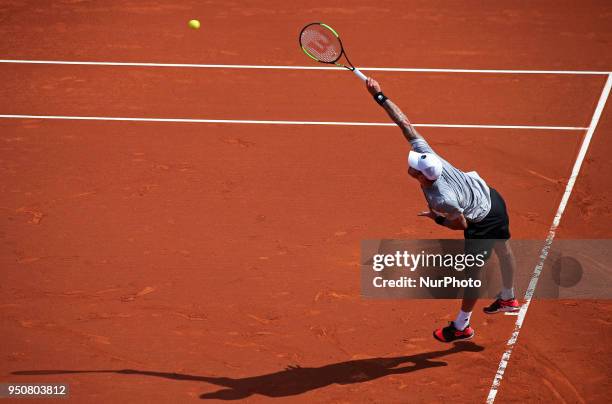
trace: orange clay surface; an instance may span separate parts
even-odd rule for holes
[[[0,382],[68,382],[74,402],[183,402],[200,398],[266,400],[272,397],[305,402],[483,402],[517,317],[482,315],[480,302],[471,322],[478,333],[472,343],[449,346],[434,341],[430,331],[455,317],[458,301],[370,301],[359,298],[359,244],[362,239],[461,237],[415,215],[426,206],[420,190],[405,174],[407,145],[396,127],[371,127],[102,122],[0,119]],[[0,1],[0,54],[3,59],[81,60],[226,64],[303,65],[311,63],[298,49],[296,37],[301,26],[313,20],[327,21],[342,34],[354,63],[366,66],[520,69],[611,70],[612,10],[608,2],[518,2],[504,6],[477,2],[386,2],[376,7],[370,2],[313,1],[203,2],[54,2]],[[0,63],[0,114],[12,114],[279,120],[388,122],[354,75],[341,71],[197,69],[20,65]],[[417,123],[588,126],[605,82],[605,76],[400,73],[375,73],[387,94]],[[497,397],[497,402],[607,402],[610,390],[612,305],[607,301],[550,301],[533,301]],[[504,195],[509,208],[513,238],[545,239],[584,136],[585,131],[421,128],[421,132],[438,152],[461,169],[475,170]],[[610,211],[612,110],[605,108],[557,235],[563,238],[610,238]],[[193,17],[202,20],[200,31],[187,30],[186,22]]]

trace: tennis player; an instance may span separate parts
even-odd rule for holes
[[[399,127],[412,148],[408,156],[408,174],[418,181],[430,209],[418,215],[434,220],[438,225],[451,229],[463,231],[467,250],[474,246],[478,249],[486,248],[488,256],[493,249],[499,258],[503,286],[501,292],[493,303],[483,310],[488,314],[519,311],[520,306],[514,295],[513,280],[515,268],[515,260],[508,242],[510,238],[509,219],[505,203],[501,195],[474,172],[466,173],[456,168],[435,153],[426,141],[415,129],[399,108],[382,93],[381,87],[375,79],[368,78],[366,82],[367,89],[376,101]],[[470,319],[478,297],[468,294],[466,290],[458,316],[445,327],[433,331],[433,337],[442,342],[449,342],[471,339],[476,333],[470,325]]]

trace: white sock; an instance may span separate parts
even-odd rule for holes
[[[455,321],[453,322],[456,329],[460,330],[460,331],[464,330],[469,323],[472,312],[465,312],[461,310],[460,310]]]
[[[504,300],[509,300],[514,299],[514,288],[507,288],[503,287],[501,293],[501,299]]]

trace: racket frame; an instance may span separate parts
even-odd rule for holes
[[[303,27],[298,37],[298,40],[300,47],[304,53],[312,59],[320,63],[328,64],[332,64],[337,66],[346,68],[356,74],[361,80],[366,81],[367,77],[358,69],[353,65],[348,56],[345,50],[341,39],[336,31],[330,26],[324,23],[320,22],[313,22]],[[309,53],[303,45],[301,40],[303,32],[308,28],[314,25],[318,25],[322,26],[332,32],[338,41],[340,45],[340,52],[338,56],[335,60],[328,62],[320,60]],[[348,63],[348,66],[337,61],[343,56],[343,54]]]

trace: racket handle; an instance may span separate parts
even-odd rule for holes
[[[362,80],[365,81],[367,80],[367,78],[359,69],[355,68],[354,68],[353,72]]]

